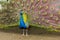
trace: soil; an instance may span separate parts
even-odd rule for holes
[[[4,29],[0,29],[0,40],[60,40],[60,33],[58,32],[47,32],[47,31],[42,29],[36,28],[34,28],[34,27],[30,29],[28,33],[30,34],[27,36],[23,36],[22,33],[22,29],[15,28],[7,29],[8,30]]]

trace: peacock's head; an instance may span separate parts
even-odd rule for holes
[[[23,15],[23,10],[20,10],[20,15]]]

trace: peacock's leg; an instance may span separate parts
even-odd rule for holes
[[[23,37],[25,34],[25,30],[23,28]]]
[[[26,36],[28,36],[28,29],[26,29]]]

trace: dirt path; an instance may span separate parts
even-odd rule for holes
[[[39,28],[34,28],[34,27],[30,29],[29,32],[29,36],[22,36],[21,33],[23,31],[17,28],[13,28],[6,30],[3,29],[2,31],[0,28],[0,40],[60,40],[60,33],[50,32],[45,32],[47,31]]]
[[[11,33],[0,32],[0,40],[60,40],[60,36],[52,35],[43,35],[45,34],[39,35],[35,35],[23,36],[21,34]]]

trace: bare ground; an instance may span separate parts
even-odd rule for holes
[[[21,32],[22,34],[22,30],[20,28],[20,30],[17,28],[12,28],[8,30],[2,29],[0,29],[0,40],[60,40],[60,33],[59,32],[55,33],[57,32],[48,32],[45,30],[40,29],[36,28],[31,28],[29,31],[29,36],[22,36]]]

